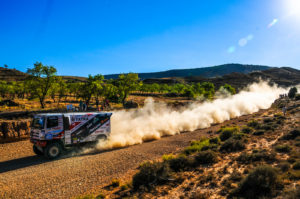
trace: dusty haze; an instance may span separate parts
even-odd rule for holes
[[[100,150],[114,148],[122,147],[130,145],[139,144],[147,140],[160,139],[162,136],[178,134],[183,131],[192,131],[197,129],[206,128],[215,123],[220,123],[239,116],[256,112],[260,109],[266,109],[270,107],[274,100],[278,98],[280,94],[287,93],[287,89],[279,88],[275,85],[271,87],[267,82],[261,82],[252,84],[242,91],[235,95],[224,98],[217,99],[211,102],[199,103],[194,103],[179,110],[173,110],[169,108],[164,104],[160,103],[154,103],[151,98],[147,99],[143,108],[135,110],[126,111],[126,110],[114,112],[111,121],[112,132],[108,140],[105,142],[98,143],[96,148]]]

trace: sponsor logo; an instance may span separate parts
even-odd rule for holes
[[[52,134],[46,134],[45,139],[50,140],[54,137],[53,136]]]
[[[88,119],[88,115],[82,115],[80,116],[72,116],[71,120],[72,122],[87,121]]]

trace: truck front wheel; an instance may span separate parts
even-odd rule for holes
[[[36,155],[43,155],[43,152],[41,150],[40,151],[36,145],[33,145],[33,150]]]
[[[58,157],[59,157],[62,152],[62,148],[60,144],[56,142],[57,143],[52,143],[47,145],[44,150],[44,156],[49,159],[54,159]]]

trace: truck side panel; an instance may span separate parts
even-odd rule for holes
[[[68,144],[73,144],[85,142],[94,141],[98,138],[96,137],[102,134],[106,135],[110,133],[110,114],[88,114],[86,115],[81,115],[71,116],[70,120],[71,120],[70,130],[66,131],[65,138],[65,144],[70,145]]]

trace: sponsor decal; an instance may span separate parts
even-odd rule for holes
[[[46,134],[45,139],[50,140],[54,137],[53,136],[52,134]]]

